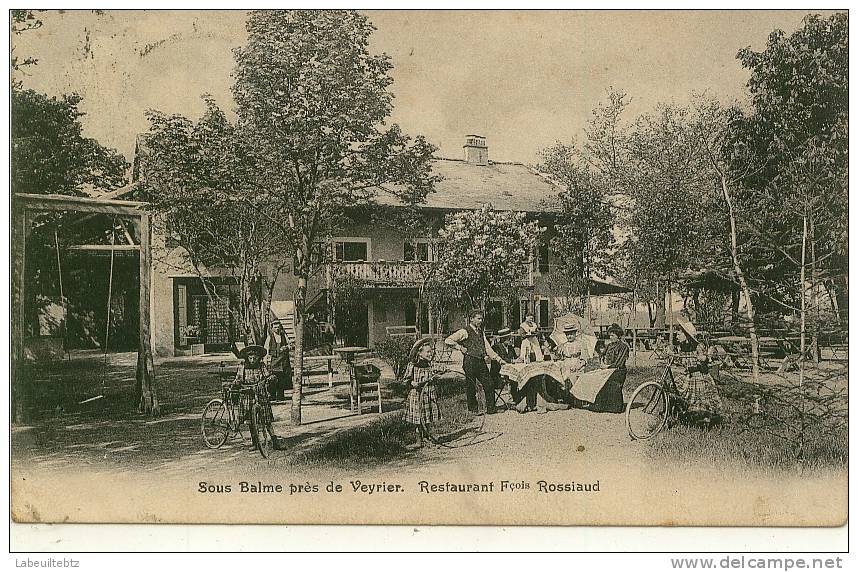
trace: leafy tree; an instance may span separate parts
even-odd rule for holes
[[[488,205],[478,210],[465,211],[447,215],[444,226],[439,232],[438,258],[430,281],[447,293],[455,293],[458,302],[463,303],[470,308],[482,308],[490,297],[500,296],[508,299],[520,289],[526,279],[528,266],[533,263],[533,256],[542,230],[537,221],[528,221],[525,213],[515,212],[493,211]]]
[[[554,271],[571,292],[582,297],[582,306],[588,305],[590,280],[594,274],[606,275],[608,270],[608,253],[615,244],[613,232],[615,217],[614,208],[608,199],[612,189],[603,175],[575,146],[559,143],[541,152],[542,163],[538,168],[564,187],[552,205],[559,211],[554,226],[555,235],[551,241],[552,252],[559,263]]]
[[[41,20],[36,17],[34,10],[18,9],[10,10],[11,34],[16,35],[31,30],[40,28],[43,24]],[[38,60],[32,57],[27,57],[21,60],[15,53],[15,46],[13,45],[10,51],[10,66],[13,73],[22,73],[26,67],[37,64]],[[13,89],[20,88],[21,82],[13,77],[12,82]]]
[[[32,90],[12,89],[11,111],[13,120],[11,126],[11,183],[13,192],[17,193],[82,195],[87,188],[112,189],[125,185],[128,164],[124,157],[115,150],[103,146],[94,139],[84,137],[79,119],[84,115],[78,108],[81,98],[76,94],[51,98]]]
[[[298,285],[295,294],[296,368],[291,418],[296,425],[301,421],[304,316],[311,247],[347,208],[372,203],[379,193],[389,193],[408,205],[423,201],[435,182],[429,161],[435,148],[420,136],[412,140],[396,125],[385,125],[393,107],[393,95],[389,92],[391,63],[388,55],[369,53],[369,38],[374,28],[365,16],[352,11],[253,11],[247,19],[248,44],[235,50],[236,64],[233,93],[237,105],[238,129],[254,155],[255,170],[254,187],[274,208],[266,213],[290,245]]]
[[[171,245],[180,246],[181,260],[189,262],[200,278],[211,302],[224,302],[219,307],[228,307],[248,343],[263,344],[268,334],[271,296],[277,276],[288,262],[288,245],[283,242],[281,232],[259,213],[271,207],[251,189],[253,160],[245,150],[232,125],[210,97],[204,97],[208,109],[196,123],[177,115],[169,116],[153,111],[148,114],[151,125],[142,156],[145,189],[144,194],[150,209],[158,215],[155,220]],[[224,300],[209,277],[213,271],[233,280],[240,292],[237,307],[228,299]],[[162,263],[167,263],[174,254],[173,248],[164,248]]]
[[[811,325],[814,332],[818,328],[821,292],[838,290],[841,296],[831,296],[836,308],[838,301],[846,302],[848,245],[848,188],[847,183],[848,139],[848,22],[846,14],[834,14],[826,19],[814,14],[805,18],[802,28],[789,36],[778,30],[771,34],[764,51],[740,50],[738,57],[751,74],[748,84],[752,104],[750,109],[733,120],[728,150],[735,170],[737,161],[747,161],[746,157],[756,158],[759,167],[743,179],[737,194],[738,207],[747,214],[741,222],[744,231],[755,239],[750,254],[758,266],[770,270],[759,286],[767,299],[783,309],[801,314],[803,333],[806,318],[813,318]],[[808,316],[806,304],[808,295],[815,313]]]

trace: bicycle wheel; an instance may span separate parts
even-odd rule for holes
[[[268,458],[274,450],[274,445],[270,429],[270,423],[265,421],[262,408],[258,403],[254,403],[249,420],[251,436],[254,447],[259,451],[263,458]]]
[[[469,408],[466,387],[460,380],[450,379],[428,384],[422,389],[420,398],[421,408],[421,423],[430,440],[435,443],[444,447],[455,448],[470,445],[482,432],[485,420],[486,409],[486,399],[482,384],[476,382],[476,406]]]
[[[650,438],[659,432],[664,426],[668,417],[669,408],[668,397],[660,383],[651,381],[643,384],[634,391],[628,403],[626,411],[626,421],[629,433],[632,439],[644,440]]]
[[[227,440],[232,430],[231,428],[228,408],[221,399],[212,399],[206,406],[201,416],[201,423],[202,435],[207,447],[214,449],[221,447]]]

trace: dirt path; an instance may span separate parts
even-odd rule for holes
[[[129,415],[127,404],[103,402],[103,410],[62,411],[31,426],[15,426],[12,432],[12,484],[16,518],[33,521],[196,522],[251,522],[517,524],[700,524],[837,525],[845,519],[846,471],[809,475],[739,470],[726,459],[712,458],[687,466],[656,461],[648,454],[649,443],[629,440],[623,416],[576,410],[520,415],[512,411],[487,416],[483,438],[458,449],[432,447],[400,449],[362,463],[325,461],[303,464],[286,456],[351,424],[373,419],[369,416],[310,424],[297,430],[278,422],[277,432],[288,437],[289,449],[264,462],[250,447],[249,437],[218,450],[206,449],[199,434],[199,414],[217,382],[211,376],[209,363],[184,362],[160,369],[167,411],[159,420]],[[241,481],[282,487],[276,496],[238,494]],[[487,489],[474,493],[432,492],[426,488],[471,485]],[[233,488],[229,494],[200,493],[200,483]],[[319,401],[335,411],[339,397],[319,393]],[[277,419],[288,419],[288,404],[274,406]],[[354,438],[340,439],[341,448],[356,446]],[[573,490],[546,491],[541,488],[557,485]],[[376,441],[364,439],[363,447],[376,447]],[[327,492],[328,485],[342,487],[338,492]]]

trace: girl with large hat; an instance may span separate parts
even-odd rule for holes
[[[415,426],[419,447],[423,447],[423,438],[428,438],[423,427],[423,423],[439,421],[441,418],[435,386],[431,382],[434,376],[431,366],[435,351],[434,338],[424,338],[416,341],[410,351],[404,377],[410,388],[406,401],[406,405],[404,417],[405,422]]]

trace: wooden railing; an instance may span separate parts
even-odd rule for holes
[[[374,261],[362,262],[329,262],[322,267],[317,275],[319,282],[323,283],[325,288],[331,288],[338,278],[351,277],[369,286],[382,287],[419,287],[424,281],[429,272],[429,262],[417,261]],[[533,286],[533,268],[531,264],[527,264],[522,270],[521,286]]]
[[[416,287],[422,284],[429,271],[429,262],[393,261],[374,261],[372,262],[334,262],[326,264],[326,283],[329,289],[338,278],[350,277],[370,285],[385,287]]]

